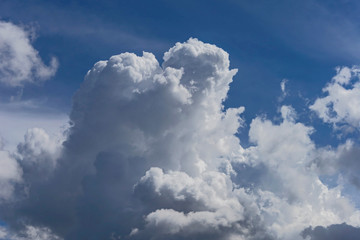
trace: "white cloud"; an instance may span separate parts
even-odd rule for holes
[[[287,79],[283,79],[280,84],[281,90],[284,95],[286,95],[286,83],[289,81]]]
[[[9,200],[12,197],[14,189],[14,184],[21,181],[22,179],[22,171],[19,165],[14,157],[10,155],[10,153],[1,149],[0,150],[0,202]]]
[[[357,106],[360,106],[360,83],[359,78],[360,70],[359,66],[355,66],[351,68],[345,67],[337,68],[337,74],[332,80],[323,90],[327,95],[325,97],[317,98],[313,105],[310,106],[310,109],[316,112],[321,119],[325,122],[333,124],[335,128],[345,124],[355,128],[360,128],[360,108]]]
[[[48,177],[52,170],[54,170],[56,166],[56,160],[59,156],[61,151],[61,146],[62,140],[58,138],[50,137],[43,129],[35,128],[27,130],[23,141],[18,144],[16,151],[10,152],[4,149],[0,146],[0,184],[1,188],[0,193],[0,201],[8,201],[14,198],[15,187],[24,184],[30,184],[33,180],[38,181],[41,179]]]
[[[187,237],[196,236],[209,239],[229,239],[235,236],[242,237],[249,239],[268,239],[272,236],[265,230],[259,215],[260,210],[256,204],[253,196],[247,193],[243,188],[235,189],[229,175],[218,172],[205,172],[199,176],[192,178],[184,172],[171,171],[165,174],[160,168],[151,168],[141,179],[135,188],[135,193],[138,195],[145,205],[156,206],[163,206],[150,213],[145,217],[146,225],[144,230],[136,232],[138,235],[146,237],[150,232],[155,232],[155,239],[162,239],[169,234],[181,239]]]
[[[288,92],[287,87],[288,79],[284,79],[280,82],[280,86],[281,92],[282,94],[278,97],[278,101],[281,102],[288,96]]]
[[[330,189],[320,180],[316,172],[310,167],[315,160],[319,156],[322,149],[317,149],[310,138],[313,128],[306,126],[301,123],[296,123],[293,118],[289,117],[289,113],[293,114],[291,108],[282,106],[283,122],[278,125],[274,124],[269,120],[257,118],[252,121],[249,134],[250,140],[254,142],[256,146],[248,148],[248,156],[253,165],[264,165],[266,170],[258,177],[261,179],[257,187],[260,191],[260,201],[264,204],[262,209],[268,216],[269,226],[277,235],[281,239],[296,239],[300,237],[298,233],[307,226],[328,225],[338,223],[347,222],[352,224],[359,225],[354,219],[359,219],[360,215],[360,211],[356,209],[352,202],[341,194],[341,186]]]
[[[47,227],[42,227],[26,226],[25,229],[18,234],[14,234],[10,231],[4,227],[0,227],[0,239],[5,240],[61,240],[63,239],[53,234],[50,229],[46,228]]]
[[[249,138],[253,146],[244,149],[236,135],[243,122],[239,115],[244,111],[244,107],[224,109],[223,103],[236,70],[230,70],[229,54],[216,46],[204,43],[196,39],[190,39],[184,43],[178,43],[164,54],[164,63],[160,65],[153,54],[144,52],[141,57],[131,53],[124,53],[99,62],[88,72],[80,89],[75,95],[70,117],[71,125],[66,138],[62,145],[40,129],[29,130],[23,142],[18,145],[16,159],[23,172],[22,183],[15,184],[19,198],[15,205],[0,205],[0,218],[6,215],[6,223],[14,229],[25,229],[29,226],[48,229],[52,233],[67,239],[106,239],[115,238],[160,240],[165,239],[244,239],[251,240],[274,239],[293,240],[302,238],[299,233],[308,226],[327,225],[344,222],[359,226],[360,213],[348,199],[342,195],[341,186],[329,189],[318,177],[320,171],[314,164],[319,156],[325,153],[324,149],[317,149],[310,136],[314,129],[296,121],[296,111],[290,106],[281,107],[282,122],[278,125],[265,118],[256,117],[250,125]]]
[[[0,82],[13,87],[22,86],[26,83],[36,83],[47,80],[54,75],[58,67],[58,62],[56,58],[51,58],[50,66],[46,66],[42,61],[37,50],[35,50],[31,44],[32,36],[32,32],[10,22],[0,21]]]
[[[167,171],[176,171],[207,186],[211,182],[204,182],[200,176],[208,176],[206,181],[214,181],[207,189],[218,195],[222,189],[211,189],[216,187],[215,179],[228,179],[227,191],[232,191],[230,177],[219,173],[220,178],[208,172],[217,172],[219,167],[228,174],[232,171],[230,161],[235,160],[240,162],[243,149],[239,144],[239,140],[235,135],[242,122],[239,115],[244,111],[243,107],[224,110],[222,103],[226,97],[229,85],[236,70],[229,70],[228,54],[214,45],[205,44],[195,39],[190,39],[186,43],[178,44],[165,53],[163,65],[159,65],[153,54],[144,52],[142,56],[126,53],[114,56],[107,61],[100,61],[88,72],[80,90],[76,93],[70,119],[72,123],[68,137],[65,141],[59,158],[54,161],[54,155],[42,150],[52,145],[40,130],[33,130],[27,134],[26,141],[18,146],[19,160],[24,171],[24,180],[29,188],[23,203],[4,210],[11,224],[20,224],[16,219],[25,217],[29,222],[47,226],[58,234],[65,237],[70,235],[77,239],[93,237],[99,239],[115,236],[125,236],[137,228],[141,233],[145,223],[137,218],[162,208],[160,203],[149,201],[143,204],[147,208],[141,208],[138,204],[139,199],[133,202],[133,187],[151,167],[157,167]],[[227,219],[234,213],[227,207],[220,207],[218,211],[204,198],[203,205],[204,211],[215,216],[214,222],[219,216],[232,225],[238,219]],[[45,175],[51,173],[51,177],[35,177],[44,175],[41,166],[56,162],[56,171],[45,171]],[[92,227],[95,222],[106,222],[106,225]],[[232,201],[242,211],[241,204],[235,201],[235,196]],[[93,208],[92,201],[98,202],[101,206]],[[227,196],[220,196],[218,205]],[[74,222],[78,222],[77,227],[71,231]],[[183,211],[179,202],[179,214]],[[119,204],[128,208],[118,208]],[[140,236],[133,232],[132,237]],[[25,212],[29,214],[22,214],[17,212]]]
[[[57,112],[52,112],[47,109],[41,108],[43,107],[34,108],[31,106],[13,106],[13,104],[0,104],[0,134],[3,138],[3,144],[5,149],[11,151],[15,151],[17,144],[23,140],[24,134],[28,129],[33,128],[42,128],[46,130],[51,136],[62,137],[62,132],[66,129],[68,125],[69,117],[65,114]]]
[[[49,176],[56,167],[58,158],[61,152],[63,139],[54,136],[50,136],[44,129],[36,128],[32,128],[27,130],[23,141],[18,144],[17,148],[16,157],[23,170],[24,174],[25,181],[29,183],[34,180],[38,181],[45,178]]]

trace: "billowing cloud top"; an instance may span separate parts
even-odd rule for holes
[[[360,225],[360,211],[341,193],[341,185],[329,189],[318,177],[325,171],[322,167],[322,160],[330,156],[333,163],[337,162],[341,154],[352,148],[351,142],[336,149],[318,149],[310,137],[314,128],[297,122],[295,110],[290,106],[282,106],[281,111],[283,120],[279,125],[260,117],[252,120],[249,136],[253,146],[244,149],[236,135],[243,122],[240,116],[245,107],[224,109],[223,102],[226,98],[230,83],[237,70],[230,70],[228,54],[216,46],[204,43],[196,39],[190,39],[184,43],[178,43],[165,54],[161,67],[153,54],[145,52],[140,56],[130,53],[124,53],[99,62],[88,72],[81,87],[74,97],[72,110],[70,115],[71,125],[65,141],[61,144],[40,129],[30,129],[15,153],[2,152],[0,164],[10,166],[8,171],[0,171],[0,183],[5,187],[1,190],[0,219],[6,222],[6,227],[0,228],[0,238],[11,239],[152,239],[156,240],[187,239],[248,240],[275,239],[296,240],[312,234],[310,226],[326,226],[345,222],[356,227]]]

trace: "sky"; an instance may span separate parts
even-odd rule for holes
[[[342,240],[360,238],[360,64],[359,2],[355,1],[278,0],[274,1],[204,0],[190,1],[156,0],[152,1],[96,0],[30,1],[0,0],[0,240],[71,240],[75,239],[196,240],[210,239],[219,240]]]

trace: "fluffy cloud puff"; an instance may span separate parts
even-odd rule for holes
[[[137,229],[136,233],[132,233],[133,237],[145,238],[150,235],[154,235],[155,239],[204,239],[231,239],[235,237],[250,239],[271,239],[274,237],[269,233],[267,233],[262,223],[258,206],[254,203],[255,199],[242,188],[234,189],[229,176],[223,173],[219,172],[206,171],[199,176],[193,178],[183,172],[175,172],[171,171],[166,174],[159,168],[151,168],[139,182],[135,187],[135,193],[142,201],[144,205],[154,210],[144,218],[146,223],[144,231]]]
[[[40,230],[50,238],[79,239],[120,239],[153,240],[200,239],[235,240],[250,239],[282,239],[287,240],[302,239],[300,232],[309,226],[327,225],[346,222],[355,226],[360,223],[360,213],[347,198],[342,195],[340,188],[329,188],[319,179],[317,169],[311,167],[320,153],[310,136],[314,128],[297,122],[294,108],[285,105],[281,109],[283,121],[278,125],[265,118],[255,118],[250,125],[249,137],[254,146],[244,149],[236,135],[243,122],[239,115],[244,111],[244,107],[224,109],[223,103],[236,70],[231,70],[227,52],[213,45],[206,44],[196,39],[190,39],[184,43],[178,43],[164,54],[164,60],[161,66],[153,54],[144,52],[141,57],[131,53],[124,53],[99,62],[88,72],[81,87],[74,97],[73,106],[70,116],[71,125],[66,139],[61,146],[40,129],[30,130],[14,155],[23,172],[22,181],[13,184],[16,202],[0,204],[0,218],[7,222],[7,231],[16,236],[27,231],[29,227]]]
[[[337,68],[337,74],[327,86],[322,90],[328,95],[324,97],[316,99],[313,105],[310,106],[310,109],[316,112],[321,119],[326,122],[331,123],[336,127],[340,127],[341,125],[346,124],[354,128],[360,129],[360,110],[358,106],[360,105],[360,83],[359,79],[360,69],[357,65],[351,68],[347,67]]]
[[[53,76],[57,70],[58,64],[56,58],[51,58],[50,66],[46,66],[42,61],[37,50],[34,49],[31,43],[33,36],[32,32],[10,22],[0,21],[0,82],[6,85],[14,87],[23,85],[26,83],[33,83],[46,80]]]

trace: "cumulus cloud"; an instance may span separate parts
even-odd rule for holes
[[[335,129],[340,129],[346,132],[354,132],[354,129],[358,131],[360,126],[360,111],[358,107],[360,103],[360,69],[358,65],[351,67],[338,67],[336,74],[323,90],[327,95],[321,98],[317,98],[313,105],[309,106],[311,110],[315,111],[322,120],[327,123],[331,123]],[[326,147],[319,149],[317,158],[314,160],[313,165],[318,170],[320,175],[325,176],[329,176],[339,178],[338,181],[343,181],[342,185],[347,185],[351,184],[358,188],[360,187],[360,180],[358,176],[359,166],[359,148],[357,139],[347,139],[345,143],[340,144],[336,147]]]
[[[145,217],[146,224],[145,230],[139,231],[133,235],[148,236],[150,232],[156,232],[156,238],[161,239],[168,239],[170,234],[172,239],[182,239],[196,236],[196,239],[230,239],[235,236],[242,237],[249,239],[271,239],[274,237],[266,232],[259,214],[260,210],[253,201],[253,197],[247,193],[243,188],[233,189],[233,185],[229,176],[220,172],[205,172],[199,176],[193,178],[183,172],[175,172],[171,171],[166,174],[159,168],[151,168],[140,180],[135,189],[135,194],[139,196],[143,203],[154,210]]]
[[[332,147],[328,146],[323,148],[318,149],[316,157],[310,165],[317,171],[320,176],[331,177],[336,179],[339,185],[342,185],[342,187],[348,187],[350,184],[359,189],[360,189],[360,178],[358,174],[360,170],[360,163],[359,159],[360,153],[360,149],[359,145],[352,140],[348,139],[345,143],[341,144],[336,147]]]
[[[358,106],[360,105],[360,83],[359,79],[360,69],[358,65],[351,68],[347,67],[340,67],[336,69],[337,73],[332,80],[323,90],[326,96],[318,98],[310,108],[311,110],[315,111],[320,118],[325,122],[333,124],[334,127],[340,127],[345,124],[359,130],[360,124],[360,110]]]
[[[290,115],[295,115],[292,108],[283,105],[282,110],[283,122],[278,125],[273,123],[269,120],[258,117],[253,120],[250,127],[249,138],[256,146],[246,149],[249,161],[256,166],[261,166],[261,171],[257,173],[257,179],[253,180],[255,187],[259,189],[260,200],[264,205],[262,209],[268,217],[269,223],[269,228],[273,229],[281,239],[297,239],[300,231],[309,225],[327,225],[346,221],[354,224],[358,224],[357,219],[359,219],[360,213],[355,207],[350,200],[342,196],[341,192],[341,188],[328,188],[320,179],[310,166],[317,157],[320,150],[316,148],[310,137],[314,129],[296,121]]]
[[[33,32],[10,22],[0,21],[0,82],[6,85],[14,87],[18,86],[22,86],[26,83],[36,83],[47,80],[54,75],[58,67],[58,62],[56,58],[52,58],[49,66],[46,66],[41,59],[37,50],[31,44],[33,37]]]
[[[21,166],[23,170],[23,177],[28,185],[34,181],[38,181],[49,176],[55,168],[57,164],[57,160],[60,154],[62,148],[61,144],[64,139],[52,136],[50,136],[44,129],[36,128],[32,128],[27,131],[24,137],[24,141],[19,143],[17,147],[16,156],[18,162]]]
[[[229,85],[236,70],[229,70],[228,54],[214,45],[206,44],[191,38],[188,42],[176,45],[165,54],[161,67],[153,54],[144,52],[142,56],[126,53],[114,56],[107,61],[100,61],[87,73],[83,85],[75,95],[70,119],[72,124],[52,176],[43,181],[33,181],[23,205],[19,204],[12,209],[6,209],[7,221],[12,222],[20,216],[29,220],[29,224],[38,224],[48,226],[58,234],[70,239],[89,238],[97,239],[120,235],[127,236],[133,228],[143,229],[145,226],[142,217],[158,210],[151,206],[144,208],[145,204],[139,205],[135,202],[144,200],[135,194],[133,188],[151,167],[157,167],[165,171],[180,171],[192,178],[196,177],[207,171],[217,171],[221,167],[227,174],[231,172],[231,160],[239,157],[243,149],[239,144],[239,140],[235,135],[242,122],[238,115],[245,111],[243,107],[224,110],[222,103],[226,97]],[[17,148],[33,155],[35,151],[29,151],[26,143]],[[178,212],[184,211],[179,207]]]
[[[153,54],[145,52],[140,56],[130,53],[123,53],[97,63],[89,70],[81,87],[75,95],[70,116],[71,126],[63,143],[53,139],[41,129],[30,129],[12,157],[22,173],[21,181],[12,183],[16,204],[6,202],[0,205],[0,219],[6,222],[6,234],[16,236],[33,228],[54,239],[147,239],[170,240],[185,239],[248,240],[275,239],[294,240],[303,238],[300,233],[309,226],[325,226],[345,222],[355,226],[359,224],[360,213],[348,199],[342,195],[341,187],[329,188],[319,179],[317,168],[312,167],[320,152],[310,137],[314,129],[296,121],[296,111],[290,106],[281,106],[282,123],[276,124],[267,118],[258,117],[252,120],[248,137],[253,146],[243,149],[237,134],[243,123],[241,115],[245,107],[225,109],[223,104],[236,69],[231,70],[228,54],[221,48],[190,38],[186,43],[178,43],[164,54],[162,66]]]
[[[29,105],[25,106],[21,103],[19,104],[9,103],[1,104],[0,102],[0,135],[4,138],[3,144],[5,149],[12,151],[16,150],[18,143],[22,141],[25,133],[28,129],[35,128],[40,128],[45,129],[48,134],[53,135],[58,135],[61,139],[62,131],[68,127],[69,118],[67,114],[51,111],[47,108],[29,103]]]
[[[12,196],[14,189],[14,183],[21,181],[22,177],[22,171],[18,163],[14,157],[8,152],[2,149],[0,149],[0,201],[9,200]]]

